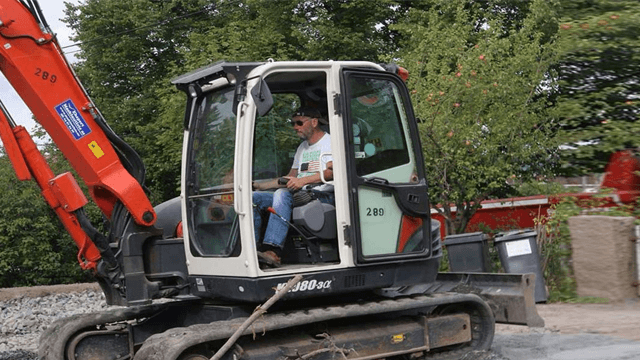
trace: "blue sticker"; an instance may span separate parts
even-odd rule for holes
[[[76,140],[80,139],[91,132],[91,129],[90,129],[78,110],[70,99],[54,107],[56,111],[67,127]]]

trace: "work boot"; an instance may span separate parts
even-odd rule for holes
[[[281,266],[281,258],[272,250],[266,250],[268,251],[258,252],[258,256],[259,262],[267,266],[267,267],[276,268]]]

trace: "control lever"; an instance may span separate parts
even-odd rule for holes
[[[280,219],[291,227],[298,232],[307,246],[307,255],[315,261],[316,259],[313,253],[311,253],[314,251],[318,253],[317,255],[321,262],[322,260],[322,256],[319,252],[319,248],[309,241],[312,239],[314,239],[317,237],[309,237],[302,231],[297,227],[290,221],[286,219],[275,211],[274,207],[267,207],[267,211]],[[314,250],[312,251],[312,247]]]
[[[286,185],[288,183],[289,179],[284,177],[280,177],[279,179],[278,177],[277,184],[280,185]]]

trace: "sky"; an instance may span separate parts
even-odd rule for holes
[[[12,86],[0,72],[0,98],[17,124],[24,126],[31,134],[36,124],[32,119],[32,113],[15,91]],[[39,3],[44,16],[52,30],[57,35],[59,43],[63,47],[73,43],[69,38],[72,34],[72,30],[65,25],[60,19],[64,17],[64,2],[76,4],[80,3],[80,0],[40,0]],[[75,47],[65,49],[68,53],[78,49]],[[71,54],[66,56],[71,62],[75,61]]]

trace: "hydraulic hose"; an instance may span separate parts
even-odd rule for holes
[[[79,208],[75,213],[82,228],[92,241],[101,254],[102,258],[108,266],[109,270],[117,269],[119,265],[111,249],[107,238],[94,227],[86,215],[83,208]]]

